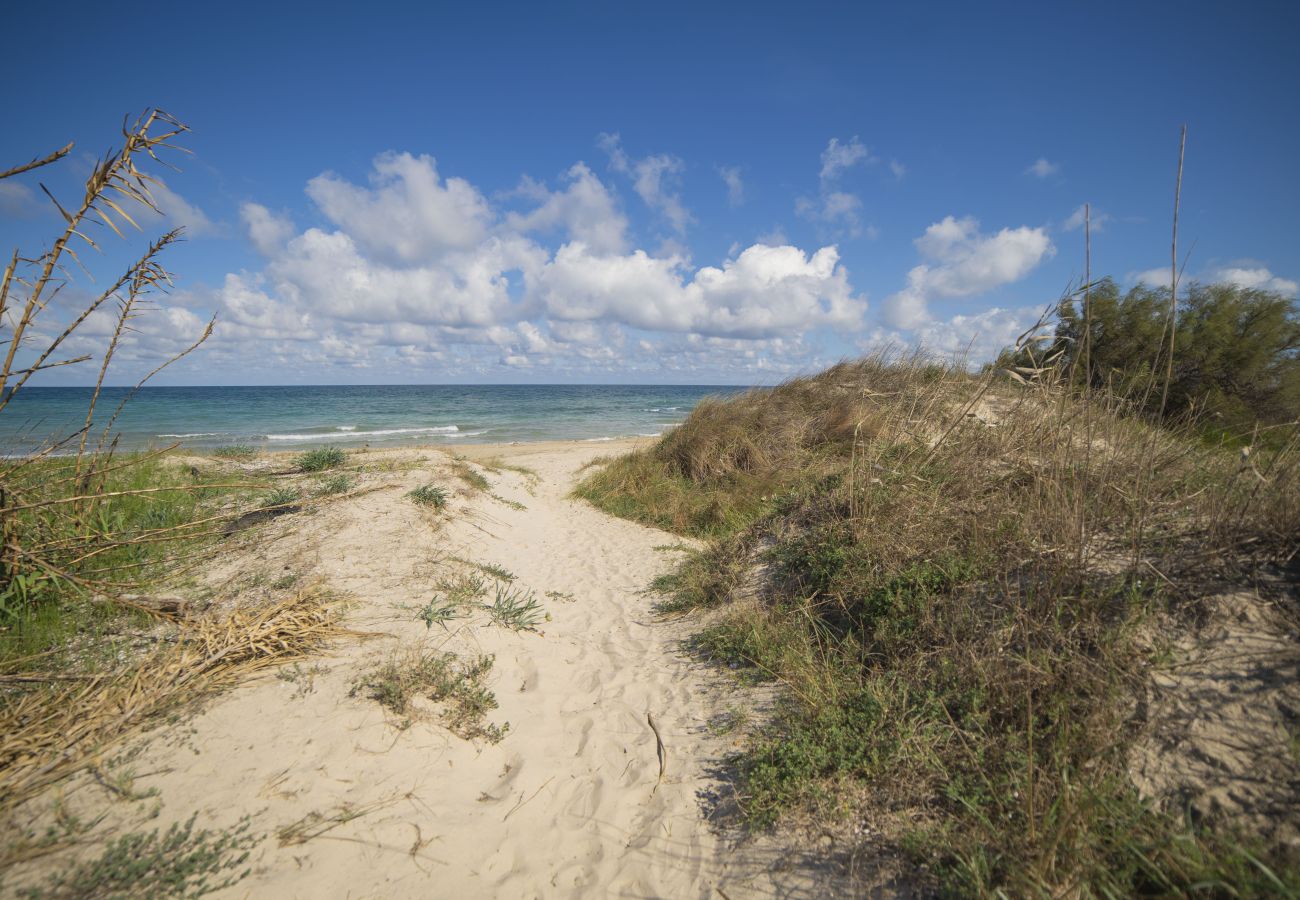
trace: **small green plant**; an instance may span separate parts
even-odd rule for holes
[[[269,584],[271,588],[277,590],[285,590],[293,586],[298,580],[300,576],[296,573],[286,573]]]
[[[266,495],[263,499],[262,503],[263,507],[275,507],[291,505],[299,501],[301,497],[300,491],[296,488],[287,486],[275,489]]]
[[[216,448],[211,452],[212,456],[220,458],[241,461],[247,461],[256,457],[260,453],[257,447],[245,444],[232,444]]]
[[[442,598],[435,596],[419,610],[418,618],[426,624],[426,629],[431,629],[434,624],[440,624],[445,628],[447,622],[464,617],[465,613],[460,604],[448,598]]]
[[[527,510],[527,506],[521,503],[501,496],[495,493],[490,493],[489,496],[494,500],[515,510],[520,511]]]
[[[346,455],[342,449],[335,447],[325,447],[310,450],[301,454],[296,458],[295,463],[298,469],[303,472],[317,472],[334,468],[344,463],[346,459]]]
[[[494,663],[494,656],[484,655],[463,661],[453,653],[437,653],[417,649],[391,658],[353,683],[351,695],[363,694],[404,719],[400,727],[409,727],[416,716],[411,704],[418,696],[440,704],[440,718],[454,734],[466,739],[482,737],[493,743],[501,741],[509,727],[508,723],[502,726],[486,722],[486,714],[498,705],[494,694],[486,688],[484,682]]]
[[[544,596],[554,601],[570,603],[577,601],[574,593],[551,590],[545,592]]]
[[[516,631],[527,630],[532,631],[549,617],[532,591],[525,591],[499,583],[496,587],[494,603],[484,605],[495,623]]]
[[[448,498],[446,488],[429,484],[420,486],[409,492],[406,496],[419,504],[429,506],[435,509],[443,509],[446,505]]]
[[[345,493],[353,488],[355,482],[351,477],[345,474],[339,473],[322,479],[318,484],[316,493],[320,496],[327,496]]]
[[[434,587],[446,594],[448,601],[463,605],[479,598],[486,592],[487,586],[485,581],[480,575],[472,573],[459,573],[455,575],[440,579]]]
[[[148,898],[152,900],[168,900],[172,898],[196,898],[233,885],[247,875],[249,870],[237,871],[246,863],[251,849],[261,839],[248,834],[249,824],[247,818],[234,828],[217,832],[195,830],[193,814],[185,823],[174,823],[162,836],[157,829],[149,833],[129,833],[111,841],[100,856],[58,873],[43,886],[20,889],[17,895],[28,900],[73,900],[77,898]]]
[[[315,679],[317,675],[328,673],[328,668],[317,664],[304,668],[298,661],[291,665],[279,669],[276,674],[277,679],[296,686],[294,698],[301,698],[315,691]]]

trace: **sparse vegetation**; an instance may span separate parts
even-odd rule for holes
[[[351,695],[364,694],[401,718],[401,728],[409,727],[420,715],[414,704],[418,697],[439,704],[439,719],[455,734],[466,739],[483,738],[494,744],[503,738],[509,727],[486,722],[487,713],[498,706],[494,694],[485,687],[486,678],[494,663],[493,656],[479,656],[471,660],[462,660],[454,654],[415,649],[392,657],[354,683]]]
[[[346,454],[342,449],[335,447],[325,447],[307,450],[295,458],[295,466],[299,471],[307,473],[321,472],[342,465],[346,460]]]
[[[247,819],[234,828],[222,831],[194,830],[195,816],[191,816],[185,823],[173,824],[166,832],[130,833],[111,839],[100,856],[57,873],[45,885],[21,888],[16,895],[27,900],[77,900],[91,898],[170,900],[174,898],[197,898],[235,884],[249,873],[247,868],[240,871],[259,838],[250,834]]]
[[[454,560],[468,566],[480,571],[499,581],[506,582],[513,582],[516,576],[508,570],[499,565],[479,562],[459,557],[453,557]]]
[[[454,457],[450,466],[454,474],[461,479],[473,489],[479,491],[489,491],[490,483],[484,475],[476,470],[463,457]]]
[[[1143,636],[1157,629],[1190,628],[1215,589],[1191,587],[1247,578],[1262,586],[1292,552],[1300,520],[1300,441],[1293,431],[1244,465],[1239,454],[1208,446],[1186,427],[1161,427],[1136,416],[1121,396],[1079,394],[1049,372],[1025,386],[925,360],[877,357],[725,401],[710,401],[652,448],[609,462],[577,490],[608,511],[713,540],[653,587],[666,594],[664,610],[719,609],[694,646],[746,680],[776,680],[785,698],[775,720],[753,731],[738,762],[744,814],[754,828],[799,815],[846,827],[863,814],[957,894],[1128,896],[1138,893],[1180,894],[1208,885],[1245,895],[1300,887],[1300,871],[1276,849],[1253,844],[1224,823],[1196,822],[1142,798],[1128,777],[1128,751],[1142,730],[1130,699],[1142,686],[1155,652]]]
[[[316,492],[318,496],[331,496],[349,492],[355,485],[355,481],[348,475],[340,473],[321,479],[317,485]]]
[[[501,496],[492,492],[489,496],[494,500],[503,504],[514,510],[523,511],[527,509],[526,505],[519,502]]]
[[[439,624],[445,627],[447,622],[464,617],[465,612],[460,604],[448,598],[443,598],[435,596],[419,610],[418,618],[425,623],[427,628],[431,629],[434,624]]]
[[[419,504],[429,506],[435,509],[443,509],[446,505],[448,498],[446,490],[439,486],[430,484],[419,486],[408,493],[407,497]]]

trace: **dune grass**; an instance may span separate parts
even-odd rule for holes
[[[777,387],[701,404],[681,427],[646,449],[610,462],[588,476],[576,491],[609,512],[712,540],[654,587],[665,593],[664,611],[716,608],[695,647],[751,680],[775,680],[785,697],[774,721],[755,731],[737,764],[744,815],[754,828],[789,819],[871,822],[953,892],[969,894],[1124,896],[1212,889],[1248,893],[1300,887],[1300,870],[1272,848],[1142,801],[1127,776],[1127,751],[1140,728],[1132,704],[1159,650],[1159,628],[1196,619],[1214,583],[1252,577],[1282,563],[1300,532],[1300,461],[1294,434],[1244,468],[1239,455],[1206,446],[1192,428],[1156,427],[1128,414],[1124,399],[1075,393],[1053,384],[1019,385],[914,358],[861,360]]]
[[[346,461],[346,454],[342,449],[335,447],[324,447],[306,451],[296,457],[294,462],[299,471],[310,473],[319,472],[338,467]]]
[[[466,739],[484,738],[491,743],[500,742],[509,727],[508,723],[502,726],[487,721],[486,714],[497,707],[495,696],[486,686],[486,678],[494,663],[494,657],[487,655],[466,660],[449,653],[413,648],[393,655],[354,681],[352,695],[363,694],[398,716],[400,727],[407,728],[422,715],[416,701],[421,699],[438,705],[438,718],[455,734]]]

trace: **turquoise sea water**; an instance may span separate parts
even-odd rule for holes
[[[555,440],[597,440],[656,435],[682,421],[701,398],[743,389],[711,386],[536,385],[438,386],[333,386],[155,387],[142,389],[126,406],[113,428],[122,449],[161,447],[176,443],[200,450],[228,444],[251,444],[271,450],[328,445],[347,447]],[[0,415],[0,451],[5,455],[24,453],[77,431],[84,422],[89,388],[28,387]],[[102,424],[127,394],[127,388],[109,388],[99,398],[97,417]]]

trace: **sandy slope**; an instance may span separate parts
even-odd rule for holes
[[[708,897],[819,894],[827,888],[798,858],[760,843],[731,847],[706,819],[726,788],[708,774],[735,739],[712,735],[706,724],[736,696],[720,676],[681,653],[676,627],[654,620],[644,587],[672,564],[678,538],[605,515],[567,496],[579,467],[610,445],[562,444],[466,450],[479,458],[501,455],[537,471],[539,480],[506,469],[488,476],[497,495],[527,506],[520,510],[482,493],[458,496],[440,522],[402,496],[416,484],[457,484],[437,451],[388,453],[411,462],[409,470],[386,474],[385,487],[308,514],[284,518],[249,535],[212,577],[237,579],[249,569],[317,577],[353,599],[349,625],[383,635],[367,641],[348,640],[292,681],[268,676],[221,697],[182,727],[160,731],[138,746],[129,763],[134,792],[158,791],[161,826],[196,813],[202,827],[228,827],[251,815],[253,831],[268,835],[252,853],[252,873],[222,895],[293,897],[512,897],[557,896]],[[461,653],[494,653],[491,685],[501,706],[489,718],[511,726],[501,743],[463,741],[432,720],[400,730],[375,702],[349,693],[356,676],[395,650],[423,642]],[[429,599],[438,576],[455,568],[450,556],[506,567],[523,589],[573,595],[543,600],[551,618],[540,635],[494,627],[482,616],[427,630],[410,608]],[[667,771],[658,787],[659,765],[646,713],[653,713],[667,748]],[[296,823],[313,838],[282,842],[276,832]],[[111,817],[131,825],[120,808]]]

